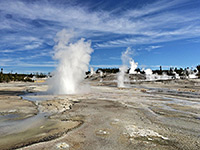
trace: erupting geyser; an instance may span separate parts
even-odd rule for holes
[[[125,87],[124,82],[124,81],[128,81],[129,79],[128,80],[125,76],[127,69],[128,71],[128,67],[127,65],[130,60],[131,60],[130,55],[130,48],[128,47],[125,52],[122,53],[121,59],[123,64],[119,69],[120,73],[119,71],[117,78],[118,79],[117,83],[118,87]]]
[[[70,31],[63,29],[63,30],[57,33],[55,41],[57,44],[54,48],[54,59],[58,60],[58,65],[55,72],[53,73],[53,77],[50,79],[49,84],[49,90],[51,93],[58,94],[73,94],[82,92],[82,90],[86,88],[84,88],[80,85],[83,80],[85,76],[85,73],[88,69],[89,62],[91,57],[90,54],[94,51],[91,47],[91,42],[89,41],[85,41],[85,39],[81,39],[75,43],[72,43],[70,40],[74,37],[74,33]]]
[[[153,73],[151,69],[147,69],[143,71],[146,73],[144,74],[148,75],[152,75]]]
[[[97,73],[93,70],[95,69],[91,67],[90,70],[90,76],[94,75],[95,74]]]
[[[120,72],[118,74],[118,83],[117,81],[118,87],[125,87],[124,83],[125,79],[125,72],[127,71],[128,67],[124,65],[120,67],[119,70]]]
[[[139,63],[135,62],[132,58],[130,62],[131,68],[129,71],[129,74],[136,74],[138,73],[134,70],[137,68],[138,64]]]

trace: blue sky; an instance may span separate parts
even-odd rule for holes
[[[24,73],[37,72],[49,72],[53,71],[57,63],[52,58],[55,34],[62,29],[73,30],[76,34],[75,40],[83,37],[87,40],[91,40],[94,51],[92,55],[90,65],[94,67],[117,67],[121,65],[120,59],[122,51],[125,51],[127,47],[131,48],[133,52],[132,58],[139,63],[139,67],[152,68],[158,68],[160,65],[166,68],[173,67],[194,67],[200,63],[200,0],[121,0],[0,0],[0,67],[3,67],[6,72],[20,72]]]

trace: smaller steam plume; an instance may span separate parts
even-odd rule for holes
[[[95,72],[93,67],[91,67],[90,70],[90,76],[92,76],[97,73]]]
[[[128,67],[125,65],[124,65],[120,67],[119,70],[120,72],[118,74],[118,83],[117,81],[118,87],[125,87],[124,83],[125,79],[125,72],[127,71]]]
[[[154,74],[153,75],[153,71],[151,69],[147,69],[145,70],[144,71],[146,76],[146,80],[149,81],[161,80],[165,80],[172,79],[172,77],[167,75],[168,74],[164,73],[161,75],[156,74],[158,73]]]
[[[118,79],[117,83],[118,87],[125,87],[125,86],[124,82],[127,81],[128,83],[129,79],[125,77],[126,72],[128,69],[128,64],[131,59],[130,56],[131,52],[129,51],[132,50],[128,47],[125,52],[123,52],[121,57],[122,63],[122,65],[119,69],[120,73],[119,71],[118,76],[117,80]]]
[[[144,74],[148,75],[152,75],[153,73],[151,69],[147,69],[143,71],[146,73]]]
[[[49,81],[49,92],[55,94],[73,94],[80,93],[84,89],[86,89],[81,86],[81,84],[85,76],[85,73],[88,69],[89,62],[91,57],[90,54],[94,51],[91,47],[91,43],[90,41],[86,41],[83,38],[78,41],[74,43],[71,42],[74,36],[74,34],[72,31],[68,31],[64,29],[62,31],[58,32],[54,41],[58,44],[54,46],[54,59],[58,61],[58,65],[55,72],[54,71],[53,76]]]
[[[187,71],[189,75],[188,76],[189,79],[193,79],[198,78],[197,73],[198,75],[198,69],[196,73],[190,69],[188,67]]]
[[[131,68],[129,71],[129,74],[136,74],[138,73],[134,70],[137,68],[138,64],[139,63],[135,62],[132,58],[130,62]]]

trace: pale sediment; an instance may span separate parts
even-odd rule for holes
[[[26,88],[24,87],[22,88],[14,85],[14,82],[12,85],[13,86],[1,87],[1,91],[0,100],[2,105],[0,105],[0,149],[4,150],[5,149],[14,149],[27,146],[32,144],[51,140],[59,137],[65,134],[69,131],[79,126],[84,122],[80,121],[72,120],[63,121],[59,119],[49,119],[49,115],[57,113],[61,113],[71,108],[72,103],[67,100],[59,100],[53,101],[55,100],[41,102],[36,105],[33,101],[29,101],[21,99],[21,97],[16,95],[25,94]],[[49,108],[50,105],[54,108]]]
[[[8,137],[0,137],[0,143],[7,142],[7,149],[11,148],[22,147],[28,150],[41,149],[46,150],[65,149],[76,150],[74,149],[85,150],[91,150],[114,149],[118,150],[147,149],[171,150],[180,149],[200,149],[200,140],[199,136],[200,130],[200,115],[199,111],[200,106],[199,93],[200,89],[199,85],[200,81],[196,80],[191,82],[182,80],[183,81],[145,82],[132,85],[128,88],[118,89],[112,84],[102,82],[100,87],[96,81],[92,81],[91,93],[76,95],[69,95],[53,96],[52,99],[38,102],[38,107],[44,115],[40,122],[25,131],[8,135]],[[190,84],[194,87],[192,91]],[[13,145],[9,143],[15,143]]]

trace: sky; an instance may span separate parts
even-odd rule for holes
[[[13,72],[24,73],[41,72],[45,73],[53,71],[58,63],[52,58],[53,54],[53,48],[56,44],[54,40],[57,32],[63,29],[75,31],[75,36],[74,41],[84,38],[91,41],[94,51],[91,56],[90,66],[97,68],[101,67],[108,68],[119,67],[122,63],[120,58],[123,51],[130,47],[132,53],[131,57],[139,64],[138,68],[146,68],[157,69],[161,66],[167,69],[170,67],[191,67],[195,68],[200,62],[200,0],[107,0],[0,0],[0,68],[4,68],[4,72]]]

